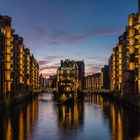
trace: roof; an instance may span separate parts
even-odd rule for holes
[[[76,62],[77,61],[66,59],[61,65],[58,70],[71,69],[71,70],[74,69],[78,69],[78,66]]]

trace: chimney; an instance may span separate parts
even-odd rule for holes
[[[140,0],[138,0],[138,13],[140,16]]]
[[[61,67],[63,64],[63,60],[61,60]]]

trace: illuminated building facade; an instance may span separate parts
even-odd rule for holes
[[[122,43],[122,95],[124,93],[128,93],[129,91],[129,47],[127,46],[128,42],[127,38],[128,34],[128,33],[127,29],[123,34],[122,37],[121,35],[119,39]]]
[[[128,35],[129,41],[128,45],[129,47],[130,61],[129,65],[129,69],[130,73],[129,76],[131,84],[130,88],[131,92],[133,92],[137,94],[137,93],[140,94],[140,13],[136,14],[133,14],[129,15],[128,27],[129,33],[129,37]],[[140,5],[139,8],[140,10]]]
[[[37,62],[33,56],[31,56],[30,51],[28,48],[26,48],[23,42],[23,38],[18,35],[19,34],[14,34],[14,29],[12,29],[11,24],[11,17],[7,16],[0,16],[0,98],[8,98],[17,96],[21,94],[30,93],[31,91],[34,92],[34,90],[38,90],[40,86],[39,73],[39,66]]]
[[[118,91],[122,90],[122,44],[118,43],[116,47],[114,49],[113,47],[113,52],[109,60],[109,65],[111,74],[110,75],[110,79],[111,77],[110,81],[111,87],[110,85],[111,89]]]
[[[14,46],[12,50],[13,54],[12,60],[13,58],[13,64],[12,69],[13,67],[12,74],[12,94],[16,94],[16,95],[22,92],[24,92],[23,85],[23,63],[24,65],[23,58],[24,58],[23,55],[24,47],[23,42],[23,38],[18,36],[16,33],[14,36],[13,34],[13,46]]]
[[[111,89],[112,91],[113,87],[113,54],[112,54],[109,59],[108,61],[109,69],[109,81],[110,81],[109,85],[109,89]]]
[[[40,74],[39,79],[40,86],[39,89],[43,89],[45,86],[45,79],[42,74]]]
[[[23,74],[25,74],[24,78],[25,76],[24,82],[25,80],[25,86],[26,92],[30,91],[30,76],[31,78],[30,73],[30,68],[31,70],[30,64],[30,60],[31,62],[30,57],[30,51],[27,47],[25,50],[25,55],[24,53],[25,57],[24,55],[25,59],[25,73]],[[41,82],[40,81],[40,83],[41,83]]]
[[[30,57],[30,61],[31,59],[30,64],[31,67],[30,72],[31,76],[30,79],[31,87],[30,85],[30,90],[33,91],[38,90],[40,86],[39,80],[40,82],[39,77],[39,66],[36,60],[33,55],[31,56]]]
[[[85,89],[89,90],[94,89],[101,89],[103,86],[103,77],[101,73],[94,73],[94,74],[86,76],[85,79]]]
[[[89,75],[85,77],[85,89],[88,89],[86,90],[91,89],[93,88],[93,83],[92,85],[93,81],[93,80],[92,76],[94,75]]]
[[[114,48],[111,56],[109,60],[110,84],[110,89],[114,91],[118,92],[121,94],[127,93],[140,94],[140,51],[140,12],[136,13],[138,14],[130,14],[128,18],[128,24],[125,31],[119,38],[117,46]],[[139,10],[137,11],[140,11],[140,5],[138,3]],[[140,4],[140,0],[138,1]]]
[[[78,66],[76,62],[72,60],[73,61],[71,61],[67,59],[63,62],[63,60],[61,60],[61,65],[57,71],[57,89],[58,93],[74,93],[78,91],[79,89],[79,85],[78,70]]]
[[[96,89],[101,89],[103,85],[103,81],[102,83],[103,80],[101,74],[102,73],[96,73],[94,74],[93,75],[93,88]]]
[[[104,89],[109,89],[109,85],[110,81],[109,80],[109,67],[110,66],[106,65],[101,69],[101,81],[102,79],[101,83],[101,87]]]
[[[54,75],[50,76],[50,86],[52,89],[52,90],[56,91],[57,83],[57,75]]]
[[[85,85],[84,86],[85,82],[84,80],[85,70],[85,65],[83,60],[81,61],[76,61],[76,62],[78,66],[78,74],[79,86],[79,90],[83,90]]]
[[[9,97],[11,92],[11,81],[12,83],[11,74],[12,69],[11,67],[13,62],[11,58],[12,56],[12,46],[13,48],[12,43],[12,36],[13,30],[11,26],[11,18],[7,16],[0,16],[0,41],[1,39],[0,46],[1,53],[0,60],[1,68],[0,72],[1,77],[0,81],[1,89],[0,93],[2,98],[5,97]]]

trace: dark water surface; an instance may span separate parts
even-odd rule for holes
[[[51,94],[44,94],[35,99],[31,102],[27,102],[27,103],[14,108],[8,111],[0,111],[0,140],[140,140],[140,115],[139,115],[132,111],[120,108],[108,101],[99,96],[94,96],[86,98],[83,103],[76,104],[73,106],[64,106],[56,104],[52,99]]]

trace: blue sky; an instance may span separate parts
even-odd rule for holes
[[[40,65],[40,70],[46,77],[52,74],[54,74],[57,68],[60,64],[60,60],[67,58],[77,60],[84,60],[86,67],[86,74],[94,73],[95,72],[100,71],[100,69],[104,64],[108,63],[108,59],[110,55],[118,40],[118,36],[122,34],[127,24],[129,14],[137,12],[137,0],[78,0],[0,0],[0,15],[10,15],[13,19],[13,28],[15,28],[16,32],[24,38],[25,46],[29,48],[35,57],[38,61]]]

